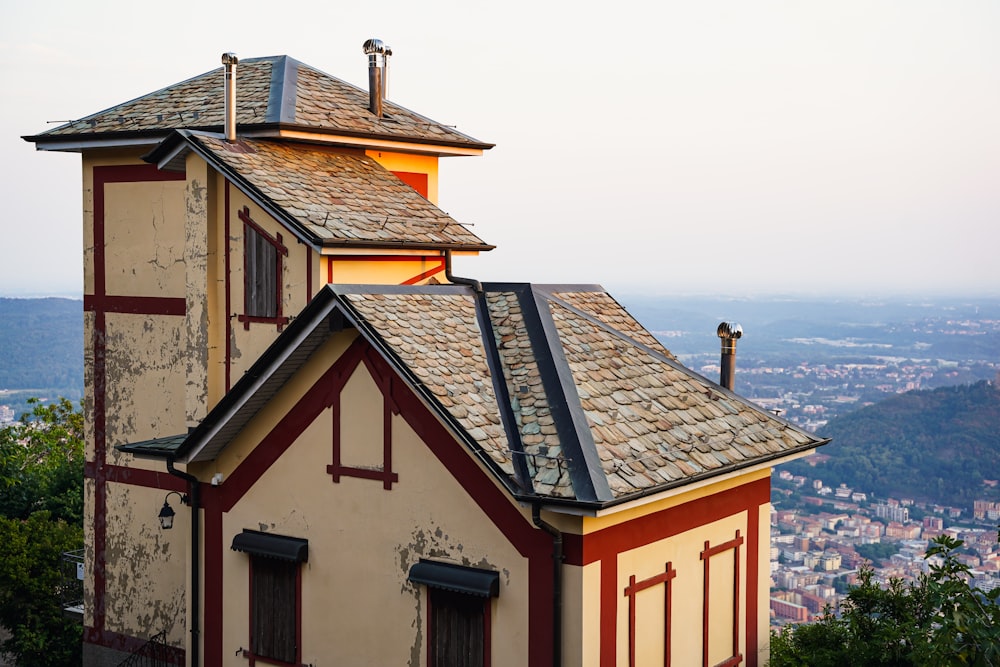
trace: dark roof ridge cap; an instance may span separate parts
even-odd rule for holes
[[[570,478],[575,498],[593,501],[606,501],[613,498],[574,379],[566,357],[563,345],[549,308],[541,306],[540,299],[544,299],[541,291],[528,284],[516,292],[527,332],[546,394],[557,399],[556,405],[550,399],[550,409],[559,434],[562,451],[568,453]],[[560,408],[565,408],[565,414],[560,414]]]
[[[265,116],[265,122],[276,122],[280,124],[294,124],[297,95],[298,77],[298,70],[302,63],[288,56],[279,56],[271,69],[271,81],[267,109]]]
[[[117,108],[131,104],[141,99],[152,96],[172,88],[182,86],[200,78],[205,77],[222,70],[224,66],[220,66],[197,74],[177,82],[171,83],[151,91],[142,94],[80,118],[75,119],[39,134],[24,138],[28,141],[32,138],[45,137],[62,129],[112,111]],[[270,56],[264,57],[248,58],[239,62],[243,63],[252,63],[278,59],[284,56]]]
[[[535,496],[534,479],[528,468],[523,439],[513,407],[510,388],[506,380],[503,356],[500,352],[492,314],[485,292],[469,286],[473,293],[477,322],[496,401],[502,426],[506,434],[508,449],[511,454],[515,480],[522,488],[522,492]]]
[[[538,498],[527,494],[519,486],[468,433],[466,429],[457,422],[453,416],[424,385],[405,362],[395,353],[378,332],[345,296],[350,294],[349,288],[358,286],[347,286],[327,284],[323,289],[333,295],[339,305],[340,310],[351,324],[359,333],[398,375],[430,412],[437,416],[446,429],[450,431],[458,441],[464,443],[470,452],[482,463],[514,498],[526,497]],[[478,295],[471,287],[464,285],[441,285],[433,287],[460,287],[450,293],[462,294],[476,301]],[[377,285],[378,288],[411,287],[395,285]],[[361,294],[368,293],[391,293],[387,290],[367,292],[352,292]]]
[[[485,149],[493,148],[495,144],[484,143],[450,125],[434,120],[403,105],[388,99],[383,101],[385,112],[391,115],[391,108],[394,107],[424,121],[430,125],[446,127],[469,142]],[[287,56],[282,56],[289,59],[299,68],[304,67],[354,89],[363,94],[368,95],[367,89],[308,64]],[[399,139],[394,135],[388,135],[392,138]],[[452,139],[452,143],[459,144]]]

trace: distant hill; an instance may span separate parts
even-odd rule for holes
[[[833,419],[819,433],[834,441],[821,449],[824,461],[812,467],[808,461],[797,461],[781,467],[791,472],[821,479],[828,485],[845,483],[851,488],[881,497],[907,497],[966,507],[976,498],[997,498],[998,490],[984,487],[983,479],[1000,479],[1000,391],[991,383],[984,381],[973,384],[905,393]]]
[[[10,405],[18,413],[23,411],[27,397],[52,398],[63,396],[77,402],[83,395],[83,301],[62,298],[17,299],[13,298],[0,298],[0,398],[0,404]]]

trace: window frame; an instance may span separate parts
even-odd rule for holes
[[[426,617],[427,621],[427,666],[434,667],[440,658],[435,651],[437,644],[437,629],[436,616],[448,602],[455,602],[457,607],[476,608],[477,617],[481,609],[482,619],[481,625],[474,623],[468,625],[469,629],[478,626],[481,633],[479,640],[483,650],[482,661],[476,667],[491,667],[491,655],[492,599],[500,596],[499,572],[444,562],[421,559],[410,567],[407,579],[413,584],[424,585],[427,591]],[[447,662],[444,667],[450,667]]]
[[[244,206],[237,215],[244,224],[243,233],[243,313],[238,316],[238,320],[244,324],[244,329],[249,329],[250,322],[256,322],[277,324],[279,330],[290,320],[283,315],[282,292],[284,263],[283,258],[289,255],[280,232],[273,236],[253,220],[248,207]],[[261,277],[262,263],[273,263],[273,285],[263,285],[259,290],[255,285]],[[261,305],[252,295],[272,292],[273,308],[267,308],[272,312],[260,312],[270,304]],[[273,253],[273,257],[258,257],[264,254],[259,249],[267,246]],[[270,276],[263,277],[272,280]]]
[[[250,647],[249,651],[244,651],[244,656],[249,657],[251,666],[258,661],[282,666],[291,665],[296,666],[301,664],[301,636],[302,632],[301,619],[301,568],[299,563],[252,554],[250,558],[249,589],[249,625],[248,629]],[[291,648],[291,655],[278,656],[287,651],[276,651],[274,646],[264,647],[270,651],[263,652],[259,644],[259,637],[255,636],[256,629],[264,625],[278,626],[279,611],[273,606],[260,606],[257,597],[260,571],[267,569],[275,570],[279,568],[287,570],[281,575],[294,580],[293,582],[281,582],[286,584],[290,583],[293,588],[290,592],[293,597],[291,610],[281,610],[291,616],[291,633],[294,644]],[[266,614],[268,618],[261,618],[262,613]],[[290,661],[284,657],[292,657]]]
[[[302,563],[308,562],[308,540],[247,529],[233,537],[232,549],[248,554],[248,635],[249,649],[241,649],[242,656],[248,659],[251,666],[259,662],[287,667],[301,667],[302,645]],[[285,617],[285,637],[289,637],[294,644],[293,648],[284,644],[284,650],[275,650],[274,644],[261,648],[255,632],[260,625],[277,626],[276,620],[282,612]],[[271,594],[266,597],[266,604],[258,591],[266,570],[272,574],[270,585],[277,589],[276,580],[286,587],[278,596]],[[274,603],[279,596],[285,605],[279,609]],[[278,570],[282,581],[274,573]]]
[[[491,598],[434,587],[428,587],[427,616],[428,622],[427,667],[450,667],[450,662],[437,662],[446,660],[446,656],[439,656],[435,653],[439,643],[437,634],[439,615],[444,613],[446,605],[461,613],[460,607],[475,607],[477,611],[481,611],[481,623],[467,623],[468,629],[482,633],[468,643],[478,642],[482,648],[481,663],[462,663],[470,667],[491,667]]]

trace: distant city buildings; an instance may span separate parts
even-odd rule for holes
[[[965,542],[959,561],[971,569],[971,584],[986,592],[1000,587],[1000,546],[997,541],[996,522],[1000,517],[1000,502],[975,500],[970,522],[983,525],[950,525],[963,516],[962,508],[920,503],[911,498],[885,499],[869,502],[867,494],[855,491],[844,484],[797,476],[781,469],[776,475],[773,487],[776,506],[771,518],[771,566],[772,593],[770,603],[771,623],[775,625],[810,622],[829,609],[836,611],[849,586],[855,582],[858,570],[867,560],[863,554],[879,554],[871,558],[876,581],[886,583],[893,578],[912,581],[928,571],[934,560],[924,558],[930,541],[943,534]],[[796,509],[782,507],[786,498]]]

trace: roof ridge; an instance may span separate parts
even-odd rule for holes
[[[607,501],[613,499],[582,404],[563,349],[561,339],[548,309],[540,307],[539,299],[545,299],[544,292],[529,283],[515,293],[521,306],[527,332],[546,394],[557,396],[561,405],[550,404],[562,451],[567,452],[568,466],[574,494],[577,499],[587,501]]]

